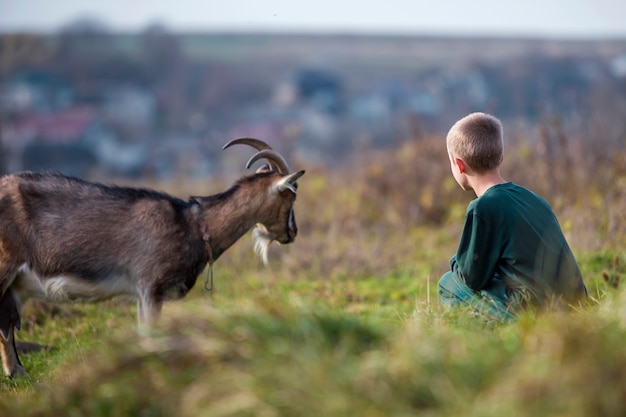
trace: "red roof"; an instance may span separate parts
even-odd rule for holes
[[[23,145],[30,142],[36,141],[60,143],[70,143],[79,140],[96,118],[96,110],[91,107],[84,106],[70,108],[54,113],[39,113],[30,115],[14,123],[7,123],[3,131],[3,142],[15,145],[19,144]]]

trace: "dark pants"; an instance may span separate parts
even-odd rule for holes
[[[475,312],[501,322],[508,322],[515,319],[515,315],[507,308],[508,300],[505,284],[499,279],[494,277],[490,286],[478,292],[474,291],[467,286],[464,281],[456,277],[453,273],[449,271],[441,277],[438,287],[439,298],[441,305],[448,307],[465,307],[470,308]]]

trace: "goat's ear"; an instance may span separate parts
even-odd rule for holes
[[[269,164],[265,164],[261,166],[256,170],[256,173],[261,173],[270,172],[271,170],[271,168]]]
[[[287,175],[283,177],[274,184],[275,190],[279,191],[289,190],[296,193],[296,181],[306,172],[303,170]]]

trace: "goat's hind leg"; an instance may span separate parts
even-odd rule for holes
[[[15,329],[21,329],[21,322],[19,310],[12,291],[9,287],[0,298],[0,354],[2,359],[2,363],[5,374],[10,377],[19,376],[25,376],[26,373],[19,359],[15,343]]]

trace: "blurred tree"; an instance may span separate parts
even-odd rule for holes
[[[163,129],[172,125],[177,113],[185,113],[184,100],[181,96],[183,72],[185,60],[181,50],[178,37],[172,33],[161,23],[152,23],[146,27],[139,36],[140,54],[140,60],[143,70],[145,81],[157,95],[158,129]]]
[[[177,36],[169,32],[165,26],[159,23],[154,23],[146,27],[140,36],[140,43],[142,56],[142,60],[146,68],[147,77],[153,84],[161,80],[171,77],[176,69],[179,65],[182,57],[181,50]]]
[[[15,69],[22,65],[41,62],[50,56],[52,48],[44,42],[43,38],[37,35],[25,34],[9,34],[0,36],[0,81],[5,81],[7,76]]]
[[[10,75],[17,69],[25,65],[30,65],[41,62],[50,56],[52,49],[40,36],[28,34],[9,34],[0,36],[0,87],[4,85]],[[4,125],[10,116],[4,103],[0,102],[0,174],[6,173],[6,163],[3,142],[3,131]]]
[[[132,37],[111,33],[106,25],[97,20],[90,18],[81,18],[64,26],[57,35],[58,51],[51,66],[54,72],[62,74],[73,81],[79,95],[86,96],[100,95],[105,89],[117,84],[146,84],[146,75],[140,59],[135,51],[129,47],[133,42]]]
[[[68,23],[59,30],[58,36],[59,46],[58,57],[62,59],[72,59],[79,55],[91,56],[97,53],[101,53],[103,48],[108,49],[111,43],[107,39],[108,30],[104,24],[95,19],[88,17],[83,17]]]

